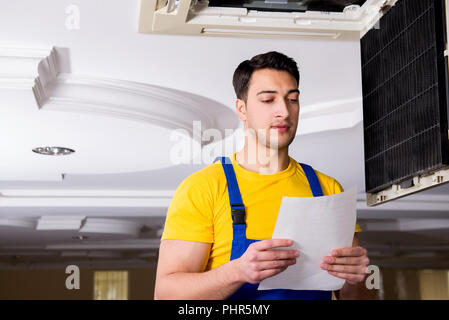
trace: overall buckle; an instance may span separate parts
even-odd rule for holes
[[[244,205],[242,204],[233,204],[235,205],[231,205],[231,212],[232,220],[234,225],[239,224],[245,224],[245,212]],[[241,207],[239,208],[234,208],[236,207]]]

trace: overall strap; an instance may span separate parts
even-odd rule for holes
[[[323,196],[323,194],[321,186],[319,182],[319,180],[313,168],[307,164],[299,163],[303,169],[305,173],[310,186],[314,197]]]
[[[226,177],[229,197],[231,209],[231,214],[233,222],[233,225],[245,225],[245,210],[240,191],[238,185],[236,177],[232,164],[231,160],[227,157],[217,157],[214,161],[220,160]]]

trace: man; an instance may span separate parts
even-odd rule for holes
[[[301,258],[301,252],[289,249],[293,242],[288,239],[271,239],[281,202],[283,196],[304,197],[336,194],[344,190],[336,180],[305,165],[298,163],[288,155],[288,147],[293,140],[297,129],[299,113],[299,72],[295,60],[277,52],[269,52],[254,57],[241,63],[234,72],[233,83],[237,97],[236,111],[247,133],[243,150],[233,154],[229,163],[229,158],[223,158],[186,178],[177,189],[168,210],[160,247],[154,299],[331,299],[332,291],[257,290],[258,283],[283,271]],[[369,262],[366,250],[360,246],[357,238],[358,226],[356,228],[352,248],[336,248],[331,256],[323,257],[322,269],[335,276],[346,280],[343,288],[335,293],[337,299],[363,298],[374,294],[365,288],[365,269]]]

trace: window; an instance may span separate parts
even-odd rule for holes
[[[421,270],[419,274],[420,288],[421,300],[445,300],[449,299],[449,270]]]
[[[128,271],[95,271],[94,274],[94,300],[128,300]]]

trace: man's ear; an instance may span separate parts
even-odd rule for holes
[[[236,112],[238,116],[242,121],[246,121],[247,118],[246,113],[246,104],[243,100],[239,99],[237,99],[236,102]]]

